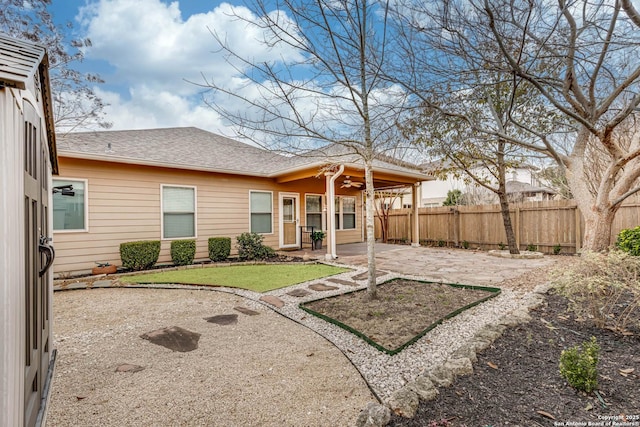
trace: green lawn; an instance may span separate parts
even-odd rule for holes
[[[308,281],[349,271],[349,269],[319,264],[278,264],[276,265],[247,265],[188,269],[121,277],[120,282],[131,283],[192,284],[222,286],[242,288],[258,292],[264,292]]]

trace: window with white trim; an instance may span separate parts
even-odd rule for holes
[[[306,226],[313,226],[315,230],[319,230],[323,229],[322,212],[322,195],[313,195],[307,194],[305,204],[306,222]]]
[[[87,204],[87,180],[61,179],[53,179],[53,227],[54,231],[85,231],[88,229],[87,213],[88,202]]]
[[[196,187],[161,185],[162,197],[162,220],[163,224],[162,231],[162,239],[187,238],[196,238]]]
[[[256,191],[250,191],[250,231],[256,233],[265,234],[269,234],[273,232],[273,213],[272,192]]]
[[[335,199],[335,219],[336,229],[341,230],[356,229],[356,198],[351,196],[337,196]]]

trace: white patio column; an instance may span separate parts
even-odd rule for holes
[[[417,181],[412,188],[412,201],[413,215],[411,247],[420,247],[419,222],[419,203],[420,197],[421,183]]]
[[[326,182],[327,214],[327,252],[325,255],[325,260],[332,260],[337,258],[336,251],[335,217],[335,180],[344,172],[344,165],[341,164],[337,172],[325,172]]]

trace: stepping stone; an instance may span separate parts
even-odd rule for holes
[[[341,279],[333,278],[328,278],[327,281],[338,284],[348,286],[355,287],[360,286],[355,282]]]
[[[128,364],[125,363],[120,365],[116,368],[115,372],[133,372],[131,373],[139,372],[145,369],[144,367],[138,365]]]
[[[261,296],[259,300],[267,303],[277,308],[281,308],[285,305],[284,301],[274,296],[270,295]]]
[[[353,280],[363,280],[367,279],[368,275],[368,272],[365,272],[358,275],[352,277]],[[388,274],[388,272],[381,270],[376,270],[375,277],[379,277]]]
[[[154,344],[163,346],[171,350],[181,352],[189,352],[197,349],[199,339],[201,334],[189,331],[185,329],[175,326],[172,327],[162,328],[143,334],[140,337],[149,341]]]
[[[251,316],[259,315],[259,312],[240,306],[238,306],[233,308],[243,314]]]
[[[316,283],[318,284],[313,284],[308,286],[309,289],[316,291],[327,291],[334,290],[338,289],[338,287],[324,284],[320,283]]]
[[[113,282],[112,280],[98,280],[100,281],[96,281],[90,286],[93,288],[104,288],[111,287]]]
[[[223,326],[229,325],[238,323],[237,322],[238,316],[237,314],[226,314],[224,315],[218,315],[206,318],[203,319],[207,321],[207,322],[217,324]]]
[[[296,289],[286,293],[288,295],[296,297],[303,297],[311,294],[310,292],[303,289]]]

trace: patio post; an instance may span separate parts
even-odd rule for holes
[[[421,182],[416,182],[412,188],[412,203],[413,213],[411,244],[412,247],[418,247],[420,246],[419,213],[419,202],[420,198],[419,196],[421,188]]]
[[[336,172],[325,172],[326,182],[327,212],[327,252],[325,255],[325,260],[332,260],[337,258],[336,251],[335,217],[335,180],[344,172],[344,165],[340,165]]]

